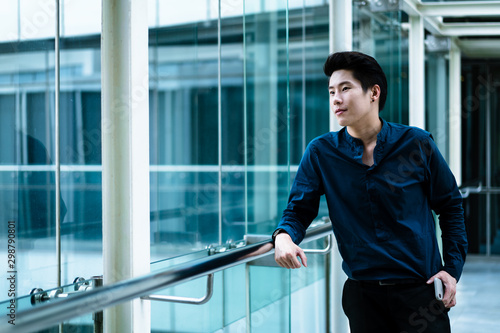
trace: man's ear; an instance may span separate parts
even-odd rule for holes
[[[381,89],[379,85],[377,84],[375,84],[371,89],[371,96],[372,100],[376,100],[376,99],[380,98],[381,93]]]

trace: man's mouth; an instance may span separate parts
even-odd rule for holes
[[[335,110],[335,115],[340,115],[347,111],[347,109],[339,109]]]

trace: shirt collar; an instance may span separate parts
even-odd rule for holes
[[[389,130],[389,126],[387,122],[382,118],[378,118],[380,119],[382,123],[382,127],[380,131],[377,135],[377,144],[380,143],[384,143],[387,139],[388,134]]]
[[[387,122],[382,118],[378,118],[380,119],[382,123],[382,127],[380,131],[377,135],[377,145],[385,143],[386,140],[388,135],[389,130],[389,126]],[[344,137],[347,142],[352,146],[362,146],[363,144],[361,140],[350,135],[347,130],[345,126],[342,130],[344,133]]]
[[[347,128],[348,127],[345,127],[342,129],[344,133],[344,137],[346,141],[350,146],[354,146],[354,147],[362,145],[362,141],[360,139],[353,137],[348,133]]]

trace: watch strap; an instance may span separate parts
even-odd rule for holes
[[[275,239],[278,234],[282,233],[286,233],[286,231],[285,230],[280,228],[281,229],[277,229],[273,232],[272,236],[272,240],[273,246],[274,248],[275,243]]]

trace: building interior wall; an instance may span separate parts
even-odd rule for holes
[[[329,3],[321,0],[224,1],[219,9],[216,1],[196,1],[196,11],[172,1],[150,0],[149,60],[150,150],[150,221],[152,270],[207,256],[207,246],[230,245],[250,234],[270,234],[277,224],[288,197],[288,192],[303,151],[310,140],[330,130],[327,79],[322,72],[322,65],[329,52]],[[19,293],[27,295],[32,288],[54,288],[61,277],[62,284],[70,284],[76,276],[88,277],[102,275],[101,71],[99,18],[93,17],[85,27],[75,14],[79,11],[99,11],[100,1],[72,0],[63,9],[60,43],[60,118],[55,120],[54,4],[47,1],[32,6],[25,0],[9,9],[17,14],[1,23],[0,52],[0,220],[17,222]],[[152,306],[153,329],[159,332],[214,332],[225,327],[252,326],[253,331],[290,329],[292,318],[301,318],[309,313],[318,317],[317,323],[325,323],[327,315],[318,304],[324,304],[325,258],[314,257],[307,272],[287,272],[271,267],[240,267],[221,272],[212,303],[194,309],[184,305],[160,304]],[[480,61],[464,58],[462,66],[462,133],[464,186],[500,186],[499,121],[499,60]],[[408,125],[409,113],[407,14],[400,10],[374,14],[354,1],[353,8],[353,49],[373,55],[381,64],[389,80],[389,97],[381,118]],[[426,51],[426,124],[444,155],[448,157],[447,53]],[[500,198],[498,194],[480,194],[463,199],[472,253],[500,254]],[[203,293],[204,282],[199,280],[168,290],[164,293]],[[61,267],[57,267],[55,217],[61,216]],[[55,121],[60,123],[59,166],[55,164]],[[317,221],[328,215],[326,205],[322,202]],[[54,185],[58,167],[60,171],[60,189]],[[303,304],[297,309],[290,300],[298,297]],[[247,308],[251,314],[250,324],[239,322],[248,315]],[[307,298],[298,292],[304,288],[311,291]],[[202,318],[202,325],[189,319],[194,316]],[[61,199],[61,207],[56,208],[56,196]],[[488,200],[491,207],[488,217],[486,206]]]

